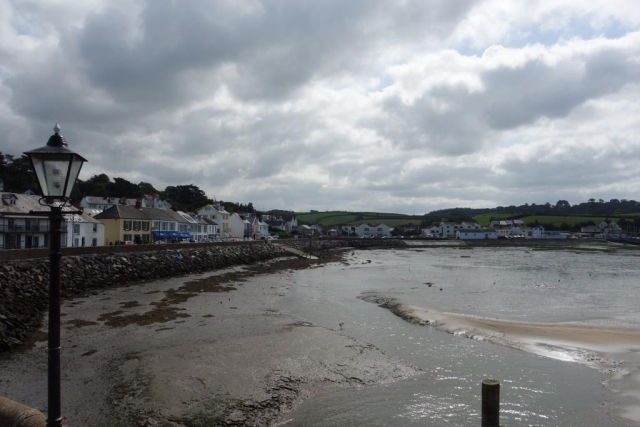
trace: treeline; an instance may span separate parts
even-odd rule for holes
[[[541,204],[530,204],[526,203],[522,205],[499,206],[495,208],[485,208],[481,209],[469,208],[455,208],[432,211],[424,216],[424,221],[427,225],[434,221],[439,221],[443,218],[459,219],[466,220],[478,215],[513,213],[515,219],[517,216],[540,215],[568,215],[611,216],[617,216],[627,214],[640,213],[640,203],[634,200],[622,199],[612,199],[608,201],[601,199],[590,199],[587,201],[579,204],[571,205],[567,200],[560,200],[554,204],[549,203]]]
[[[83,197],[88,196],[122,198],[142,198],[145,194],[150,195],[157,194],[161,199],[169,202],[175,210],[193,211],[207,204],[215,202],[205,194],[206,193],[194,184],[172,186],[168,186],[163,190],[156,189],[151,183],[145,182],[134,183],[119,177],[110,178],[107,174],[98,174],[85,181],[78,179],[71,195],[72,202],[78,204]],[[4,183],[4,191],[19,193],[30,191],[35,194],[41,194],[29,159],[25,156],[18,158],[0,152],[0,178]],[[220,201],[227,211],[252,213],[256,211],[251,202],[247,204]]]

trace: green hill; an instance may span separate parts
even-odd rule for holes
[[[374,223],[378,223],[383,222],[391,227],[395,227],[405,225],[420,225],[424,217],[420,215],[407,215],[395,213],[359,212],[335,211],[323,212],[296,213],[298,222],[302,224],[315,225],[319,225],[325,228],[344,225],[358,225],[363,222]]]

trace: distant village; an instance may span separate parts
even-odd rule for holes
[[[211,242],[247,240],[270,240],[282,235],[305,238],[311,236],[322,237],[391,238],[395,229],[383,223],[364,223],[324,229],[320,226],[299,224],[294,212],[276,215],[238,212],[230,213],[219,203],[206,204],[194,212],[186,212],[171,209],[171,205],[156,195],[146,195],[140,199],[84,196],[79,204],[84,213],[65,215],[62,247],[108,246],[117,245]],[[578,238],[614,239],[627,237],[615,221],[603,221],[598,224],[582,228],[580,233],[569,233],[557,231],[546,231],[543,226],[528,227],[521,219],[492,221],[489,226],[484,228],[476,222],[444,222],[425,228],[414,226],[404,226],[402,232],[425,238],[445,238],[465,240],[510,239],[555,239]],[[49,247],[49,219],[45,216],[34,216],[29,213],[45,210],[39,203],[40,196],[0,191],[0,249],[15,249]]]

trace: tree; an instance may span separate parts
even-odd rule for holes
[[[165,190],[165,196],[171,205],[181,210],[193,211],[207,204],[212,202],[206,195],[204,191],[203,191],[193,184],[188,185],[168,186]]]
[[[570,203],[568,201],[564,200],[560,200],[556,203],[555,208],[556,209],[567,209],[571,207]]]
[[[143,194],[150,194],[150,195],[154,194],[158,194],[161,192],[156,189],[155,189],[153,185],[147,182],[141,182],[137,184]]]
[[[27,156],[24,155],[17,159],[11,155],[4,155],[0,152],[0,177],[4,183],[4,191],[20,193],[30,190],[35,194],[39,194],[39,186],[36,180],[35,174],[31,166],[31,163]]]
[[[101,174],[97,175],[94,175],[86,181],[78,181],[77,186],[80,193],[81,197],[87,196],[104,197],[109,197],[109,187],[111,183],[110,178],[105,174]]]
[[[108,184],[109,196],[112,197],[138,198],[142,197],[142,191],[139,186],[123,178],[115,177],[113,183]]]
[[[595,203],[595,199],[593,198],[591,198],[587,201],[590,203]]]

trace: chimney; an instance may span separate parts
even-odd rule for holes
[[[221,206],[219,202],[216,202],[214,205],[214,206],[217,210],[221,210]]]
[[[141,209],[142,205],[142,203],[141,199],[136,199],[136,201],[135,205],[136,209]]]

